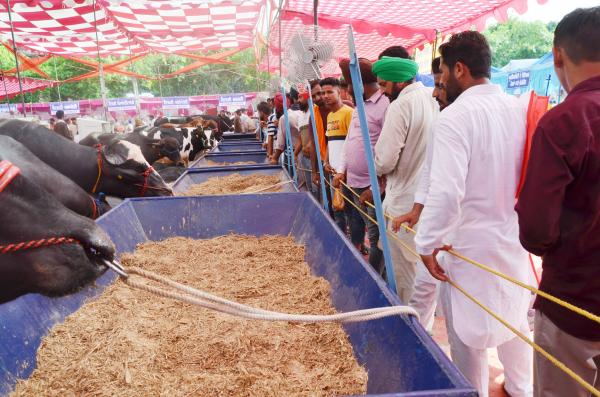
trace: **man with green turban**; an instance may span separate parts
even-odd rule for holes
[[[425,153],[430,131],[439,112],[439,107],[432,95],[432,89],[426,87],[420,82],[414,82],[419,67],[409,56],[408,52],[401,46],[387,48],[380,56],[380,59],[373,64],[372,71],[377,76],[380,87],[392,102],[388,108],[379,139],[375,146],[375,162],[377,174],[386,178],[385,198],[383,202],[383,210],[393,218],[409,212],[412,208],[421,170],[425,157]],[[390,248],[398,294],[404,303],[408,303],[413,293],[416,273],[416,258],[395,239],[390,239]],[[402,230],[397,235],[408,246],[414,248],[414,240],[412,235]],[[392,226],[391,221],[388,226],[391,232]]]

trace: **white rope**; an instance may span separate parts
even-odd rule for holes
[[[257,193],[274,188],[275,187],[291,183],[294,182],[291,180],[286,181],[280,182],[270,186],[256,190],[256,191],[246,192],[243,194],[253,194]]]
[[[255,320],[270,321],[305,322],[315,323],[322,322],[359,322],[373,320],[396,315],[412,315],[418,318],[417,312],[409,306],[394,306],[366,309],[343,313],[339,313],[328,315],[316,315],[290,314],[260,309],[234,302],[176,282],[149,271],[134,267],[127,269],[128,277],[122,279],[127,285],[159,296],[178,300],[205,308],[239,317]],[[148,285],[132,278],[131,275],[136,275],[171,287],[184,293],[168,291],[154,286]]]

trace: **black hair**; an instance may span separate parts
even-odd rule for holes
[[[385,56],[392,57],[402,58],[407,59],[411,59],[410,55],[405,47],[401,46],[397,45],[399,46],[392,46],[385,49],[385,50],[380,53],[378,59],[380,59]]]
[[[62,110],[58,110],[55,115],[57,119],[63,119],[64,115],[64,111]]]
[[[320,81],[318,80],[312,80],[311,79],[310,84],[311,89],[315,89],[313,88],[317,85],[320,85]]]
[[[340,86],[341,88],[348,89],[349,84],[348,83],[344,78],[341,78],[340,81]]]
[[[340,87],[341,85],[340,80],[334,77],[329,77],[325,78],[320,81],[320,86],[329,85],[336,87]]]
[[[289,94],[290,98],[294,101],[298,100],[299,94],[298,90],[294,87],[291,87],[290,90]]]
[[[585,9],[579,8],[566,15],[557,25],[554,34],[554,46],[559,47],[564,49],[568,56],[576,65],[583,61],[596,62],[600,61],[600,6]]]
[[[271,109],[270,105],[266,102],[261,102],[257,105],[257,109],[258,111],[268,115],[269,114],[271,113]]]
[[[438,55],[438,57],[434,58],[431,65],[432,73],[433,74],[441,74],[441,70],[440,67],[441,63],[441,59]]]
[[[452,36],[449,41],[441,45],[439,49],[443,63],[451,70],[459,61],[467,66],[473,78],[490,78],[491,72],[491,60],[492,56],[490,47],[484,35],[475,31],[463,31]]]

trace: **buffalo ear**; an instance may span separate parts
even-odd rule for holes
[[[127,161],[128,157],[128,150],[126,146],[121,144],[119,141],[114,141],[109,144],[103,147],[102,151],[107,162],[113,165],[120,165]]]

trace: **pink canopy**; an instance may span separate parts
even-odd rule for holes
[[[224,0],[196,1],[184,0],[174,1],[152,0],[97,0],[13,0],[11,10],[17,46],[36,52],[64,55],[96,56],[98,48],[101,55],[126,55],[153,52],[176,53],[248,47],[252,45],[257,24],[267,0]],[[0,0],[0,36],[10,39],[10,28],[6,0]]]
[[[321,36],[335,43],[336,47],[336,58],[348,57],[347,28],[350,24],[353,28],[358,56],[370,59],[376,59],[382,50],[392,45],[401,45],[411,50],[434,40],[437,32],[446,35],[474,27],[480,31],[484,29],[487,19],[492,17],[501,22],[506,21],[509,7],[520,13],[527,11],[527,0],[416,0],[406,1],[356,0],[329,0],[318,2],[318,22],[323,31]],[[313,0],[289,0],[281,13],[282,27],[282,44],[284,48],[293,35],[305,25],[313,25]],[[273,25],[269,39],[269,60],[264,59],[261,66],[266,69],[268,63],[271,71],[277,71],[279,67],[279,44],[278,25]],[[541,5],[548,0],[537,0]]]
[[[9,99],[20,93],[20,89],[18,79],[12,76],[4,76],[2,81],[0,79],[0,101],[4,100],[8,94]],[[30,78],[26,77],[21,79],[22,87],[24,92],[30,92],[54,86],[54,82],[49,80]]]

